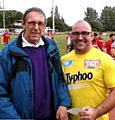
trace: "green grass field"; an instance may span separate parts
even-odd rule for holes
[[[60,53],[61,56],[64,55],[66,46],[66,42],[65,39],[67,34],[63,34],[65,35],[55,35],[55,40],[56,38],[57,43]],[[109,36],[103,36],[105,41],[106,42],[109,38]],[[3,44],[0,44],[0,49],[1,51],[4,46]],[[11,36],[12,40],[16,37],[18,36],[13,35]],[[1,41],[1,37],[0,35],[0,39]]]

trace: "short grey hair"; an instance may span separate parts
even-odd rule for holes
[[[27,16],[30,12],[34,11],[35,12],[41,13],[44,17],[44,20],[46,24],[47,22],[46,15],[45,14],[42,9],[41,9],[37,7],[33,7],[28,9],[27,9],[23,15],[22,20],[23,18],[24,22],[26,22]]]

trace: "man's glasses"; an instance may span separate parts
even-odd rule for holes
[[[82,32],[72,32],[73,37],[78,38],[80,34],[82,34],[80,35],[84,38],[87,38],[91,32],[88,32],[84,31]]]
[[[33,21],[30,21],[26,22],[26,23],[31,26],[35,26],[37,23],[39,27],[42,27],[46,24],[43,22],[37,22]]]

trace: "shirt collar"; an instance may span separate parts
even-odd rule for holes
[[[22,33],[22,47],[35,47],[44,46],[44,42],[43,42],[42,38],[40,38],[39,43],[35,45],[36,44],[32,44],[27,41],[24,37],[24,33]]]

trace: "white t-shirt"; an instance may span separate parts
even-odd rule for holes
[[[71,40],[69,35],[68,37],[67,35],[66,40],[67,40],[66,44],[69,45],[70,45]]]

